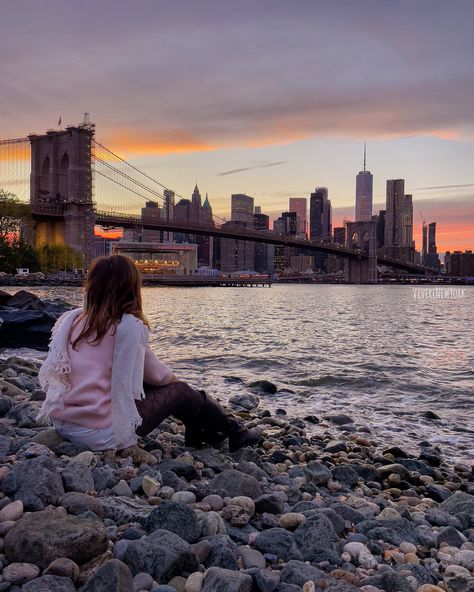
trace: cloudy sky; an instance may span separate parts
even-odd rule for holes
[[[287,207],[289,197],[308,196],[315,186],[328,186],[336,224],[353,216],[355,176],[361,167],[363,142],[367,141],[368,167],[374,175],[374,202],[382,207],[385,197],[385,180],[389,178],[406,178],[406,191],[414,194],[416,222],[420,220],[419,209],[427,220],[439,223],[439,250],[474,247],[474,4],[472,0],[264,0],[134,0],[0,0],[0,138],[17,137],[55,127],[61,114],[63,124],[80,122],[83,112],[89,112],[97,127],[97,138],[182,195],[189,196],[197,178],[201,193],[208,193],[216,214],[227,215],[231,193],[245,192],[274,217]]]

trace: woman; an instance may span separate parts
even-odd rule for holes
[[[260,432],[257,428],[248,430],[203,391],[197,391],[178,379],[166,364],[157,359],[148,345],[148,324],[142,309],[140,273],[131,259],[120,255],[94,259],[85,282],[85,308],[70,311],[61,316],[54,327],[48,355],[39,373],[39,380],[47,395],[38,416],[39,421],[51,419],[54,426],[62,436],[72,441],[82,443],[94,451],[113,449],[137,455],[137,435],[144,436],[157,427],[162,420],[171,415],[181,420],[185,426],[185,442],[187,446],[198,447],[204,442],[215,443],[228,437],[230,451],[258,443]]]

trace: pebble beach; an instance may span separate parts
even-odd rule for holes
[[[474,474],[470,467],[445,463],[441,448],[423,441],[416,456],[398,447],[387,447],[365,428],[359,429],[350,416],[343,415],[287,417],[284,409],[266,410],[265,399],[275,386],[265,380],[252,384],[229,400],[228,407],[250,425],[264,428],[260,446],[229,453],[225,444],[220,448],[185,449],[182,424],[169,419],[140,443],[142,454],[124,458],[109,452],[96,453],[62,439],[54,429],[37,425],[34,419],[44,396],[37,383],[38,363],[13,356],[0,362],[0,592],[281,592],[474,592]]]

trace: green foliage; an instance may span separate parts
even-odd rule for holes
[[[70,246],[63,244],[58,244],[48,245],[46,244],[36,249],[36,253],[40,269],[44,273],[63,271],[73,271],[76,269],[83,267],[83,260],[81,255],[75,251]]]
[[[15,275],[17,268],[28,268],[32,272],[39,271],[39,263],[37,255],[33,247],[17,236],[12,239],[4,237],[0,235],[0,271]]]
[[[14,240],[27,233],[32,223],[30,208],[29,204],[20,201],[15,195],[0,188],[0,237],[10,240]]]

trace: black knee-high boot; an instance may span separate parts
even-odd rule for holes
[[[199,415],[194,420],[191,425],[186,425],[186,444],[195,447],[203,442],[205,442],[215,445],[221,442],[227,437],[229,438],[229,448],[231,452],[246,446],[251,446],[257,444],[261,436],[259,428],[247,429],[243,423],[229,413],[216,401],[207,395],[204,391],[199,391],[203,398]]]

